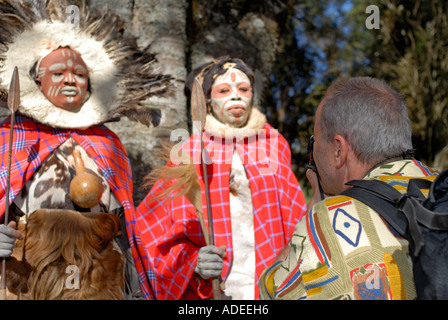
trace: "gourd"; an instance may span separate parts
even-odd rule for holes
[[[100,179],[96,176],[92,174],[87,172],[79,150],[75,149],[73,152],[73,155],[75,163],[76,174],[70,183],[69,189],[72,200],[75,204],[82,208],[91,208],[97,204],[100,200],[102,193],[102,185]]]

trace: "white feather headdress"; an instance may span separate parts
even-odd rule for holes
[[[28,1],[2,0],[0,4],[0,85],[2,90],[7,90],[15,66],[18,66],[21,94],[21,102],[19,112],[49,126],[61,128],[85,128],[89,126],[119,119],[122,116],[127,116],[132,120],[155,125],[159,125],[161,113],[159,109],[144,106],[142,102],[152,96],[170,94],[171,76],[161,74],[161,68],[156,68],[157,62],[154,55],[138,49],[135,39],[123,36],[122,22],[113,14],[105,11],[98,16],[90,15],[84,1],[78,1],[79,17],[75,24],[67,22],[66,8],[74,2],[50,1],[41,5],[32,4]],[[69,47],[79,52],[89,68],[90,96],[81,107],[73,111],[64,110],[53,105],[40,91],[31,74],[37,62],[57,47]]]

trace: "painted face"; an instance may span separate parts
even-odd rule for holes
[[[75,110],[82,104],[86,97],[88,89],[88,72],[87,67],[80,54],[69,48],[60,48],[53,51],[43,58],[39,66],[38,74],[36,79],[40,89],[47,98],[50,101],[57,107],[67,110]]]
[[[234,68],[229,68],[227,72],[217,77],[214,82],[211,89],[211,100],[212,110],[215,117],[222,122],[230,125],[234,127],[241,127],[246,123],[251,111],[253,94],[249,78],[241,70]]]

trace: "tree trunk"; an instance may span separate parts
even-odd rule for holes
[[[137,206],[148,192],[142,186],[144,176],[149,173],[154,166],[163,164],[157,157],[157,151],[162,141],[169,141],[171,132],[175,129],[180,128],[187,130],[186,102],[183,90],[186,74],[185,48],[186,44],[185,26],[186,22],[186,3],[182,0],[109,0],[107,2],[110,10],[117,12],[126,24],[125,30],[137,38],[137,43],[142,50],[148,50],[153,53],[157,53],[157,58],[165,73],[174,76],[174,96],[167,98],[151,98],[146,101],[147,104],[162,109],[162,119],[159,127],[149,127],[123,118],[118,122],[106,125],[119,136],[127,151],[131,162],[134,185],[134,202]],[[103,8],[105,0],[90,0],[90,6],[93,11],[96,7]]]

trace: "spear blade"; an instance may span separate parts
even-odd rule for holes
[[[14,71],[11,80],[8,96],[8,108],[10,111],[12,115],[18,110],[20,103],[20,84],[19,79],[18,68],[16,67],[15,66]]]
[[[205,126],[206,118],[206,103],[202,87],[197,77],[195,79],[192,90],[191,101],[191,110],[193,125],[197,131],[202,132]],[[201,137],[202,140],[202,134]]]
[[[5,205],[4,224],[7,225],[9,216],[9,203],[10,183],[11,161],[12,154],[13,136],[13,129],[15,117],[15,113],[18,109],[20,104],[20,87],[18,69],[19,68],[15,67],[11,80],[9,89],[8,96],[7,104],[11,114],[9,143],[8,156],[7,177],[5,195]],[[6,297],[6,281],[5,277],[6,273],[6,258],[3,258],[2,265],[1,279],[0,288],[0,299],[5,301]]]
[[[6,200],[5,215],[5,219],[4,223],[6,224],[8,223],[9,203],[10,175],[11,167],[11,162],[13,139],[13,135],[14,131],[13,130],[15,118],[15,113],[18,109],[20,104],[20,86],[18,70],[15,66],[11,81],[8,96],[8,109],[10,110],[11,116],[9,143],[9,149],[7,175],[7,182],[5,196]]]

